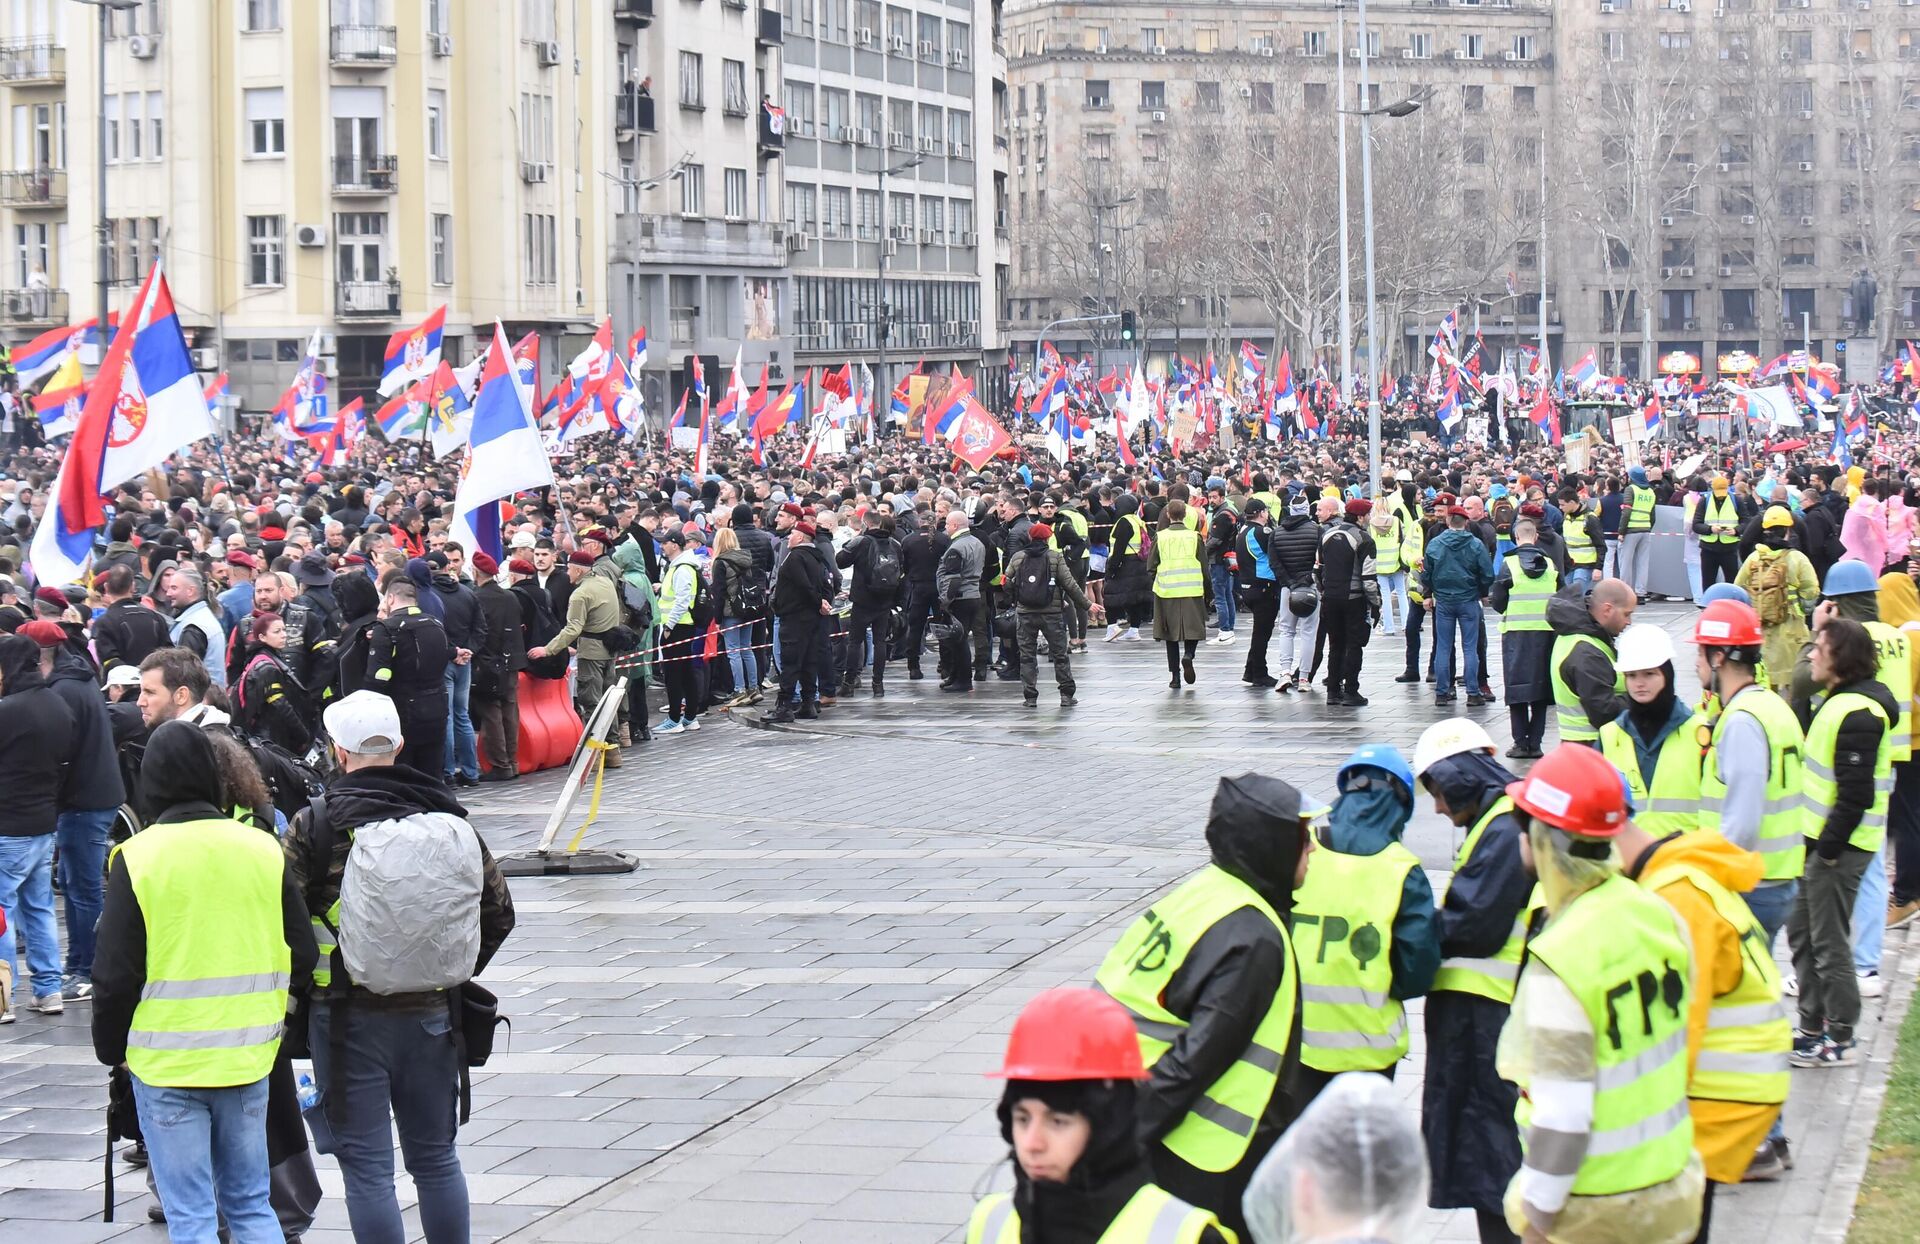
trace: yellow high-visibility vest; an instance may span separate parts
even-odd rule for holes
[[[1802,773],[1805,746],[1799,723],[1791,708],[1773,691],[1756,686],[1738,692],[1714,720],[1701,773],[1701,795],[1696,827],[1718,831],[1721,825],[1721,808],[1727,789],[1719,777],[1715,752],[1729,719],[1736,713],[1746,713],[1760,725],[1769,743],[1769,770],[1755,850],[1763,857],[1763,879],[1769,881],[1797,880],[1802,874],[1804,862]]]
[[[1601,751],[1627,779],[1635,807],[1634,821],[1656,837],[1698,827],[1703,753],[1692,718],[1666,736],[1658,753],[1651,789],[1642,778],[1634,740],[1618,721],[1606,723],[1599,732]]]
[[[1187,598],[1203,596],[1202,565],[1199,554],[1200,536],[1192,530],[1170,528],[1160,533],[1158,540],[1158,560],[1153,589],[1155,596],[1169,598]]]

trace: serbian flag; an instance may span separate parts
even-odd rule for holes
[[[384,372],[378,391],[383,396],[391,395],[405,385],[432,375],[441,359],[447,306],[443,304],[418,325],[396,331],[390,338],[385,351]]]
[[[688,392],[684,390],[674,413],[669,422],[669,430],[682,427],[684,423]]]
[[[1450,380],[1443,393],[1439,407],[1435,410],[1435,416],[1444,430],[1450,433],[1460,424],[1465,414],[1460,401],[1457,384]]]
[[[923,443],[932,443],[937,436],[951,438],[955,425],[965,411],[965,403],[971,396],[972,383],[963,377],[956,377],[952,381],[938,410],[929,409],[923,416]]]
[[[1832,402],[1838,395],[1839,388],[1837,372],[1831,365],[1815,364],[1808,367],[1805,386],[1823,402]]]
[[[890,396],[889,411],[891,420],[897,424],[906,424],[910,418],[909,385],[911,374],[904,376],[894,388]]]
[[[1125,431],[1121,431],[1117,438],[1119,455],[1123,464],[1130,468],[1138,466],[1138,460],[1131,447],[1130,438]]]
[[[1598,379],[1600,375],[1596,359],[1596,352],[1591,349],[1580,358],[1566,374],[1566,378],[1577,392],[1590,386]]]
[[[694,468],[696,480],[704,480],[707,474],[709,452],[713,420],[711,407],[706,399],[703,385],[702,394],[702,411],[697,440]]]
[[[474,400],[464,469],[454,496],[452,534],[467,549],[484,551],[497,560],[502,556],[501,502],[522,491],[551,486],[554,482],[551,465],[529,407],[516,380],[503,327],[496,321],[493,340]]]
[[[1299,406],[1290,366],[1290,354],[1284,350],[1274,372],[1272,397],[1269,408],[1269,422],[1277,424],[1279,415],[1292,412]]]
[[[742,347],[736,346],[736,357],[725,392],[720,402],[713,410],[714,422],[718,428],[730,430],[735,428],[748,400],[748,394],[744,380],[742,356]]]
[[[1561,443],[1561,429],[1557,411],[1551,391],[1543,386],[1530,412],[1530,420],[1547,435],[1551,444],[1557,445]]]
[[[1243,388],[1257,392],[1265,373],[1265,355],[1250,341],[1244,339],[1240,351],[1241,383]]]
[[[1864,436],[1867,429],[1867,417],[1858,389],[1849,389],[1840,417],[1836,422],[1847,440]]]
[[[203,391],[210,415],[217,418],[217,412],[230,395],[230,389],[228,373],[222,372],[209,383]]]
[[[748,399],[742,415],[749,429],[765,408],[769,399],[768,390],[769,366],[763,362],[761,377],[757,389]]]
[[[48,505],[32,542],[31,561],[38,582],[53,585],[75,581],[85,572],[95,532],[104,522],[103,490],[148,472],[184,446],[214,434],[201,383],[195,371],[160,263],[155,263],[116,332],[90,388]]]
[[[42,435],[47,439],[73,433],[85,401],[86,385],[82,372],[79,353],[69,351],[40,393],[33,398],[33,407],[39,417]]]
[[[57,369],[66,353],[80,351],[83,345],[98,342],[97,319],[89,319],[77,325],[50,330],[11,350],[11,360],[18,382],[24,389]],[[110,315],[110,326],[117,323],[117,315]]]
[[[1662,422],[1664,413],[1661,400],[1658,395],[1651,395],[1642,409],[1643,426],[1648,435],[1657,432]]]
[[[424,427],[427,413],[424,389],[426,382],[417,382],[406,391],[391,398],[376,411],[375,420],[387,440],[391,441],[418,434]]]
[[[1916,348],[1915,343],[1911,341],[1904,342],[1905,358],[1896,373],[1897,378],[1905,379],[1920,384],[1920,348]]]
[[[567,371],[572,375],[583,392],[591,393],[602,385],[612,371],[613,353],[611,316],[607,316],[601,323],[590,343],[567,365]]]
[[[963,391],[958,399],[949,405],[955,410],[950,423],[950,440],[954,454],[977,471],[1012,442],[1011,435],[973,397],[969,391]],[[971,388],[967,381],[958,382]]]

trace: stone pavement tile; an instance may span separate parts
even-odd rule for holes
[[[607,1181],[602,1177],[551,1175],[536,1178],[521,1188],[500,1199],[499,1203],[508,1205],[556,1207],[566,1205],[594,1191]]]
[[[961,1193],[973,1197],[977,1188],[983,1183],[983,1173],[977,1165],[967,1163],[906,1161],[893,1166],[872,1179],[867,1186],[876,1190],[942,1192]]]
[[[463,1164],[470,1200],[475,1203],[493,1203],[499,1201],[540,1178],[530,1174],[477,1173],[466,1170]]]
[[[798,1145],[788,1149],[778,1149],[756,1160],[754,1169],[771,1172],[846,1174],[874,1177],[892,1168],[900,1162],[898,1153],[881,1148]]]
[[[712,1202],[755,1201],[777,1201],[817,1205],[832,1205],[857,1192],[868,1178],[864,1173],[782,1173],[756,1169],[729,1176],[702,1190],[693,1200],[695,1204],[704,1206]]]
[[[654,1151],[670,1149],[705,1132],[709,1126],[701,1123],[682,1123],[652,1122],[641,1125],[611,1144],[608,1149],[628,1154],[629,1160],[637,1156],[639,1151]]]
[[[6,1161],[0,1172],[0,1181],[11,1187],[79,1190],[100,1187],[104,1181],[100,1162],[97,1158],[91,1161],[38,1159]]]
[[[531,1149],[545,1147],[604,1148],[634,1131],[633,1125],[622,1121],[598,1122],[536,1120],[518,1122],[492,1137],[494,1144],[513,1145]]]
[[[833,1211],[837,1217],[859,1221],[904,1224],[927,1224],[949,1229],[955,1224],[964,1224],[974,1205],[974,1197],[964,1192],[914,1191],[887,1190],[871,1186],[854,1193],[837,1204]]]
[[[599,1122],[619,1121],[634,1124],[660,1123],[712,1125],[745,1109],[745,1103],[714,1098],[686,1098],[637,1096],[632,1099],[612,1106],[595,1118]]]
[[[113,1223],[101,1223],[97,1218],[99,1206],[95,1204],[95,1221],[79,1222],[34,1221],[31,1226],[31,1244],[95,1244],[105,1240],[155,1238],[158,1234],[142,1231],[147,1225],[143,1209],[138,1215],[137,1222],[133,1217],[116,1215],[119,1220]],[[8,1238],[4,1224],[5,1219],[0,1219],[0,1239]],[[23,1224],[14,1224],[22,1229],[22,1244],[28,1239]]]
[[[627,1173],[639,1165],[633,1153],[606,1149],[554,1146],[526,1150],[498,1164],[495,1169],[507,1174],[558,1175],[594,1175],[610,1178]]]
[[[921,1228],[895,1223],[880,1223],[821,1218],[778,1240],[780,1244],[932,1244],[946,1237],[946,1232],[929,1227]]]

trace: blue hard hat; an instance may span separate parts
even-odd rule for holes
[[[1834,563],[1828,570],[1821,594],[1828,597],[1878,592],[1878,580],[1872,570],[1863,562],[1851,559],[1844,559]]]
[[[1389,744],[1367,744],[1359,748],[1342,763],[1335,775],[1336,784],[1344,793],[1347,775],[1354,770],[1369,767],[1383,771],[1403,783],[1410,800],[1415,787],[1413,770],[1403,754]]]
[[[1722,582],[1706,589],[1702,596],[1702,605],[1709,605],[1721,600],[1732,600],[1742,604],[1751,606],[1752,602],[1749,593],[1744,589],[1730,582]]]

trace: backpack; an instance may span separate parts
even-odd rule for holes
[[[876,594],[891,594],[897,591],[902,581],[902,572],[898,546],[892,539],[876,539],[874,543],[874,549],[868,575],[869,588]]]
[[[460,987],[472,977],[480,948],[480,902],[484,883],[481,845],[469,822],[445,812],[420,812],[350,829],[348,858],[341,884],[339,903],[327,920],[352,983],[376,994],[416,993]],[[315,807],[312,853],[319,866],[312,875],[324,876],[331,857],[334,830],[323,806]]]
[[[691,623],[698,631],[703,631],[714,622],[716,613],[709,585],[705,577],[695,566],[695,591],[691,609]]]
[[[1048,609],[1053,606],[1055,591],[1051,560],[1043,546],[1035,546],[1022,556],[1015,579],[1014,596],[1016,604],[1025,609]]]
[[[324,778],[316,767],[277,744],[249,732],[230,722],[228,728],[252,758],[266,786],[274,808],[289,819],[324,794]]]
[[[754,565],[747,571],[734,575],[731,580],[734,591],[736,617],[743,619],[757,619],[766,615],[770,606],[770,595],[767,574]]]
[[[1786,621],[1792,610],[1788,589],[1788,553],[1783,551],[1776,556],[1755,558],[1749,589],[1756,610],[1763,624],[1775,624]]]

